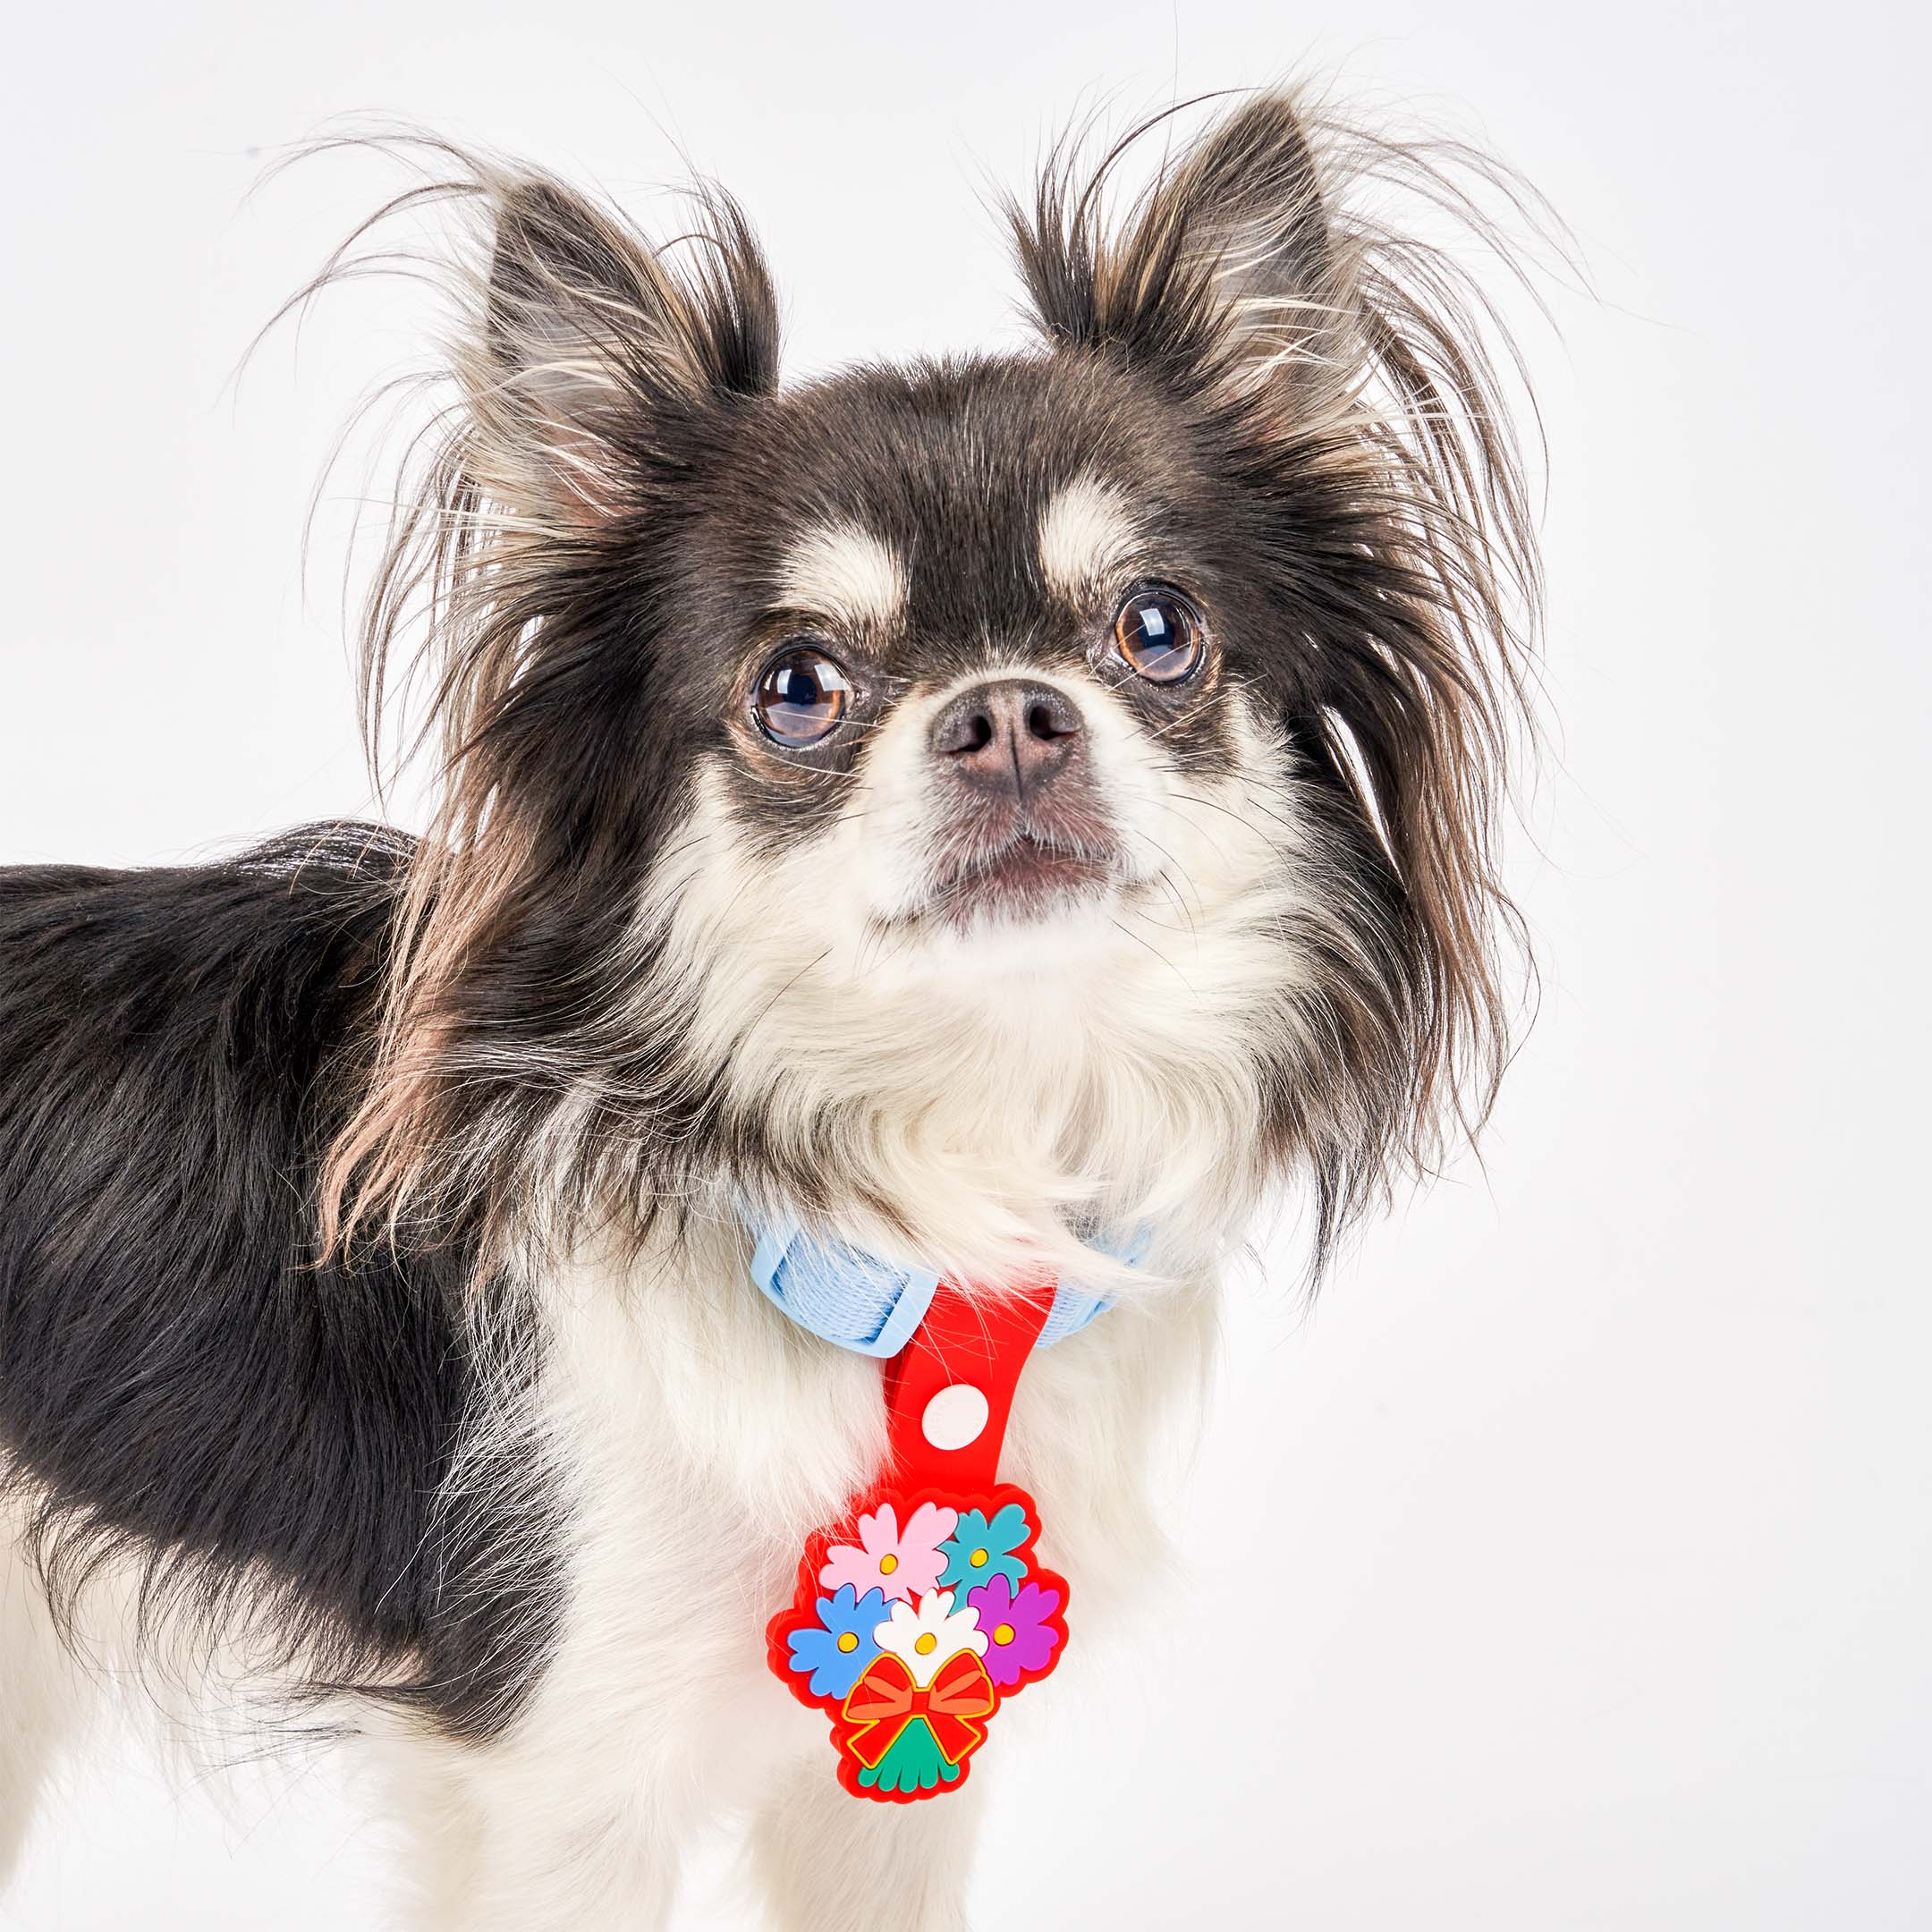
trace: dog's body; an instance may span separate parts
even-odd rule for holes
[[[1029,1365],[1002,1469],[1031,1489],[1089,1630],[1157,1544],[1143,1468],[1165,1413],[1205,1377],[1222,1266],[1285,1174],[1311,1176],[1320,1246],[1431,1145],[1459,1092],[1479,1112],[1501,1054],[1490,821],[1513,689],[1510,592],[1533,591],[1534,561],[1481,348],[1442,306],[1445,267],[1352,225],[1293,107],[1273,98],[1242,108],[1161,178],[1117,242],[1062,176],[1020,231],[1046,352],[775,389],[769,285],[734,208],[711,199],[699,259],[681,278],[611,215],[545,180],[477,166],[454,190],[490,224],[455,363],[462,409],[394,533],[371,612],[371,693],[414,594],[426,592],[448,802],[423,842],[342,826],[192,871],[0,873],[0,1437],[14,1553],[0,1601],[0,1853],[102,1677],[217,1682],[252,1728],[356,1734],[391,1776],[429,1926],[582,1928],[661,1923],[693,1824],[743,1809],[778,1923],[823,1928],[959,1924],[973,1794],[901,1811],[850,1799],[822,1767],[823,1730],[764,1675],[762,1623],[787,1597],[801,1545],[877,1470],[886,1434],[877,1364],[806,1335],[750,1284],[746,1215],[784,1212],[994,1292],[1043,1266],[1106,1289],[1116,1305]],[[1097,1258],[1082,1233],[1130,1225],[1152,1236],[1139,1272]]]
[[[213,1755],[330,1727],[369,1739],[389,1811],[421,1837],[414,1865],[431,1925],[648,1926],[672,1893],[685,1833],[764,1792],[758,1853],[789,1924],[923,1923],[905,1887],[930,1884],[932,1924],[958,1902],[971,1798],[879,1821],[825,1772],[822,1724],[770,1692],[762,1625],[788,1594],[803,1538],[877,1469],[885,1443],[877,1363],[807,1337],[749,1286],[742,1227],[703,1223],[634,1253],[583,1252],[470,1326],[458,1311],[469,1254],[459,1243],[343,1279],[304,1262],[328,1060],[377,986],[369,962],[394,913],[397,840],[303,838],[233,866],[129,875],[55,870],[7,874],[0,936],[14,965],[3,1023],[37,1077],[7,1082],[9,1336],[39,1369],[4,1382],[6,1436],[32,1460],[12,1513],[21,1551],[7,1578],[1,1790],[24,1826],[35,1781],[111,1683],[159,1698],[169,1728]],[[1081,1588],[1085,1629],[1156,1538],[1133,1479],[1166,1394],[1199,1381],[1213,1308],[1206,1295],[1116,1312],[1039,1357],[1023,1378],[1004,1466],[1035,1491]],[[25,1556],[51,1551],[71,1658]],[[291,1682],[357,1682],[358,1694],[286,1700]],[[159,1582],[143,1573],[155,1551],[177,1568]]]

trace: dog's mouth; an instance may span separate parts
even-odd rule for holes
[[[929,918],[960,927],[990,915],[1015,919],[1037,919],[1062,907],[1071,900],[1099,894],[1114,883],[1118,873],[1117,858],[1111,846],[1075,843],[1022,829],[995,847],[962,853],[939,871],[927,911]]]

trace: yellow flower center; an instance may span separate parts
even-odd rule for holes
[[[977,1568],[985,1567],[989,1560],[989,1553],[984,1548],[979,1548],[970,1553],[969,1560],[971,1566]]]
[[[836,1640],[836,1647],[841,1652],[850,1654],[857,1649],[859,1643],[858,1635],[852,1631],[846,1631],[840,1634]]]
[[[920,1634],[916,1640],[913,1647],[916,1653],[921,1656],[930,1655],[937,1647],[937,1637],[930,1631]]]
[[[881,1575],[890,1576],[900,1567],[900,1561],[895,1554],[887,1553],[879,1559],[878,1565]]]
[[[1013,1626],[1007,1623],[1000,1623],[993,1632],[994,1642],[1002,1646],[1010,1645],[1014,1640],[1015,1632]]]

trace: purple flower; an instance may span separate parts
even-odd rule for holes
[[[1059,1592],[1029,1581],[1016,1591],[1008,1577],[1001,1573],[968,1593],[967,1601],[977,1614],[979,1628],[989,1640],[983,1664],[994,1684],[1007,1689],[1026,1674],[1038,1674],[1047,1666],[1062,1632],[1052,1620],[1062,1605]]]

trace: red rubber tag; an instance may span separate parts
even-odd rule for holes
[[[1038,1512],[1024,1490],[997,1482],[998,1460],[1015,1386],[1054,1301],[1050,1281],[1016,1293],[976,1298],[942,1281],[919,1329],[884,1371],[892,1456],[889,1470],[838,1521],[809,1538],[792,1604],[768,1624],[769,1665],[799,1700],[827,1715],[840,1782],[856,1796],[905,1803],[960,1787],[1003,1701],[1052,1671],[1065,1643],[1066,1581],[1034,1561]]]

